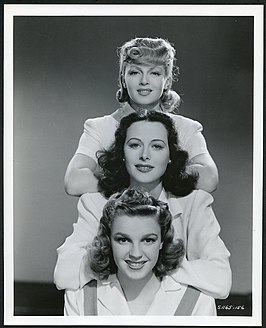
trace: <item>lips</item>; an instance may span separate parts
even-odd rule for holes
[[[138,89],[137,91],[139,95],[144,96],[150,95],[149,94],[153,91],[150,89]]]
[[[145,265],[146,261],[141,261],[135,262],[128,260],[124,261],[126,262],[130,269],[135,270],[139,270]]]
[[[143,173],[146,173],[151,171],[154,167],[150,165],[138,164],[134,166],[138,169],[137,170]]]

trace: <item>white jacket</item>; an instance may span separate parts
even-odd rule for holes
[[[110,275],[107,281],[97,282],[97,314],[100,316],[123,315],[131,315],[129,307],[125,298],[120,284],[115,275]],[[159,289],[155,296],[153,301],[145,315],[164,315],[173,316],[187,288],[188,287],[178,282],[170,276],[165,276],[162,281]],[[65,294],[65,301],[64,316],[80,316],[84,315],[84,287],[75,291],[67,290]],[[191,315],[204,316],[216,316],[216,309],[215,302],[213,298],[202,293],[200,293]]]
[[[186,285],[194,286],[206,294],[216,298],[226,298],[230,292],[232,280],[232,276],[229,261],[230,254],[223,242],[219,236],[220,228],[211,206],[213,202],[213,197],[207,192],[200,190],[196,190],[187,196],[178,198],[163,190],[159,198],[160,200],[168,203],[171,212],[173,216],[173,225],[175,229],[176,237],[183,239],[186,251],[185,257],[181,265],[173,275],[177,281]],[[77,204],[79,216],[77,223],[73,223],[74,231],[57,250],[58,256],[54,274],[54,280],[58,289],[70,289],[74,290],[80,288],[87,282],[94,278],[87,262],[87,249],[96,235],[103,208],[107,201],[100,193],[88,193],[81,196]]]

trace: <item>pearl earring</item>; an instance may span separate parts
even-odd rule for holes
[[[173,162],[170,160],[169,159],[168,164],[171,164]]]

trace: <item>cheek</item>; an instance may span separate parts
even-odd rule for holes
[[[159,155],[158,158],[159,163],[160,161],[160,165],[165,166],[163,167],[167,166],[168,163],[170,158],[169,152],[168,151],[164,153]]]
[[[157,82],[158,88],[158,89],[162,89],[163,90],[165,86],[165,80],[163,79]]]
[[[126,167],[127,167],[134,163],[137,157],[137,152],[125,150],[124,153],[125,163]]]
[[[158,258],[160,249],[160,243],[157,244],[150,247],[146,250],[146,254],[150,259],[155,261],[156,262]]]
[[[125,256],[127,252],[127,248],[125,246],[117,245],[118,244],[114,245],[116,244],[112,245],[113,256],[115,260],[115,261],[119,261],[121,258],[122,260],[124,256]]]

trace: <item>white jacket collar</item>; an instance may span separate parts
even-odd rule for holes
[[[177,196],[175,196],[169,192],[166,192],[164,188],[159,196],[159,200],[168,204],[170,211],[173,217],[173,219],[183,213],[183,209],[181,205]]]
[[[98,299],[104,307],[114,315],[118,315],[122,313],[125,315],[131,315],[129,307],[126,300],[120,284],[115,274],[109,276],[108,280],[98,283],[98,287],[97,294]],[[178,291],[182,288],[181,284],[173,277],[168,275],[163,278],[161,285],[161,289],[160,293],[172,293]]]
[[[109,276],[109,277],[106,281],[98,282],[97,297],[99,301],[104,307],[114,315],[118,315],[122,313],[126,315],[130,315],[131,314],[126,300],[120,284],[115,274]]]
[[[168,275],[164,277],[163,278],[161,285],[161,289],[162,288],[164,292],[173,292],[181,289],[181,285],[173,276],[169,275]]]

